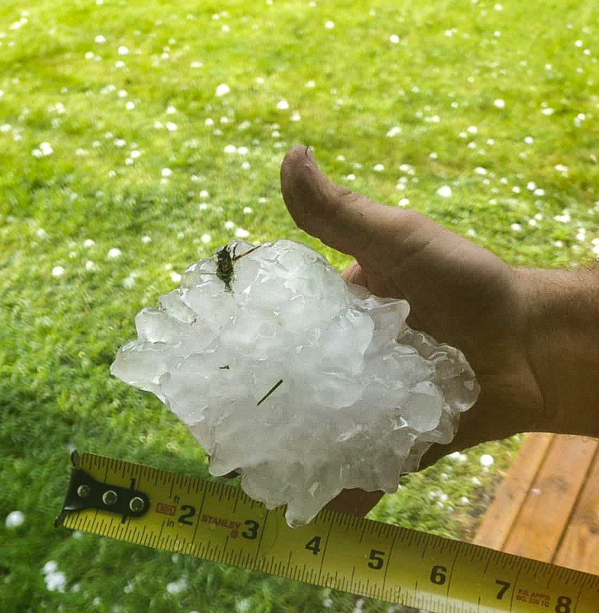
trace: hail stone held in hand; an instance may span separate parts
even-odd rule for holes
[[[180,288],[161,297],[157,309],[145,308],[136,316],[137,339],[121,347],[110,371],[132,386],[152,392],[188,426],[193,435],[211,456],[210,473],[219,477],[237,469],[242,475],[241,486],[247,494],[271,508],[287,504],[286,519],[290,525],[303,525],[344,488],[396,491],[400,474],[416,470],[423,454],[433,442],[449,443],[456,432],[459,414],[472,406],[480,389],[463,353],[405,325],[410,305],[404,300],[377,297],[361,286],[346,282],[326,259],[308,246],[287,239],[255,246],[235,240],[211,258],[194,263],[183,275]]]

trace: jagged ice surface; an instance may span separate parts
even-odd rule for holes
[[[138,339],[121,347],[110,371],[132,386],[155,393],[187,426],[211,457],[210,473],[219,476],[238,469],[242,475],[241,486],[248,495],[272,508],[287,504],[286,519],[291,526],[305,524],[344,488],[396,491],[400,474],[416,470],[423,454],[433,442],[449,443],[456,432],[459,414],[472,406],[480,389],[463,353],[405,325],[410,305],[404,300],[378,298],[362,287],[345,282],[327,260],[308,246],[289,240],[265,243],[250,253],[254,245],[236,240],[227,247],[237,256],[249,252],[233,262],[234,273],[230,291],[217,274],[217,257],[197,262],[184,273],[180,288],[160,297],[158,309],[143,308],[136,317]],[[282,379],[277,389],[258,405],[259,401]]]

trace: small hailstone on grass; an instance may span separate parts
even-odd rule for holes
[[[472,484],[476,486],[479,486],[483,483],[476,477],[472,477],[471,480]]]
[[[144,244],[147,244],[151,242],[152,240],[150,236],[146,235],[145,235],[141,238],[141,242]]]
[[[325,28],[331,30],[329,29],[333,29],[335,26],[335,25],[333,21],[327,21],[325,24]]]
[[[243,213],[246,214],[251,214],[253,211],[254,210],[250,207],[244,207],[243,209]]]
[[[476,126],[471,126],[467,128],[467,132],[471,134],[477,134],[478,130]]]
[[[135,108],[135,103],[132,101],[128,101],[125,106],[126,110],[134,110]]]
[[[93,261],[89,260],[88,259],[85,263],[85,270],[89,271],[93,271],[97,270],[97,266],[96,265]]]
[[[166,122],[165,125],[166,129],[170,132],[173,132],[178,130],[178,127],[176,123],[172,122],[168,121],[170,122]]]
[[[527,188],[529,191],[533,191],[536,189],[536,185],[535,182],[531,181],[527,183]]]
[[[40,150],[43,156],[49,156],[53,153],[53,149],[49,142],[41,142],[39,146],[39,150]]]
[[[289,104],[285,99],[281,100],[277,103],[277,109],[280,110],[288,110],[289,108]]]
[[[170,274],[171,280],[175,283],[179,283],[181,280],[181,274],[178,273],[174,271],[173,270]]]
[[[351,173],[346,176],[346,180],[350,181],[354,181],[356,179],[356,175],[352,173]]]
[[[482,466],[486,467],[490,467],[494,462],[494,457],[488,454],[483,454],[480,458],[480,462]]]
[[[250,236],[250,233],[246,230],[240,227],[235,230],[235,237],[238,238],[242,239],[246,238]]]
[[[135,272],[131,272],[123,281],[122,284],[125,288],[130,289],[135,285],[135,282],[137,275]]]
[[[521,224],[517,223],[513,223],[510,227],[512,231],[520,232],[522,229],[522,228]]]
[[[408,206],[410,202],[408,198],[403,198],[399,200],[398,205],[399,206],[403,207]]]
[[[400,39],[398,35],[394,34],[392,34],[389,39],[391,43],[396,44],[400,43]]]
[[[384,165],[382,164],[376,164],[374,167],[374,171],[379,172],[385,171],[384,170]]]
[[[45,576],[44,578],[48,591],[55,591],[64,592],[66,585],[66,576],[60,571],[58,571],[58,564],[52,560],[46,563],[42,568],[42,572]]]
[[[305,85],[306,88],[314,88],[316,84],[314,80],[310,80],[306,82]]]
[[[504,100],[502,99],[496,99],[494,102],[494,106],[499,109],[504,109],[506,105]]]
[[[166,587],[167,592],[172,595],[178,594],[187,589],[187,582],[185,578],[182,578],[177,581],[168,583]]]
[[[533,191],[534,195],[538,197],[542,197],[545,195],[545,191],[541,188],[538,188]]]
[[[219,84],[216,89],[214,94],[218,97],[220,97],[230,93],[230,87],[226,84]]]
[[[119,258],[122,254],[121,250],[119,248],[113,247],[108,252],[107,257],[110,259],[115,259]]]
[[[168,178],[172,176],[172,170],[169,168],[163,168],[161,171],[161,176],[164,178]]]
[[[212,239],[211,236],[211,235],[204,233],[206,234],[202,234],[201,239],[202,243],[206,244],[210,243]]]
[[[226,247],[242,257],[234,262],[232,277],[217,266],[220,256],[198,261],[185,271],[180,288],[160,298],[160,309],[144,309],[136,316],[138,339],[121,347],[111,370],[112,374],[137,387],[156,393],[178,417],[189,423],[192,432],[210,456],[210,473],[218,476],[240,468],[244,492],[272,508],[287,504],[286,519],[291,526],[304,524],[345,487],[396,491],[400,473],[416,470],[421,457],[433,442],[450,443],[459,413],[474,404],[480,388],[462,353],[406,327],[409,305],[403,300],[377,298],[365,289],[346,282],[325,259],[308,246],[285,240],[255,246],[235,239]],[[317,435],[327,423],[327,444]],[[347,458],[359,458],[355,470]]]
[[[23,512],[17,510],[9,513],[5,520],[5,526],[10,529],[16,528],[21,526],[25,521],[25,516]]]
[[[228,154],[232,154],[236,153],[237,149],[235,145],[229,144],[224,147],[223,151]]]
[[[52,273],[51,273],[53,277],[58,278],[64,275],[65,271],[65,269],[61,266],[56,266],[52,268]]]
[[[558,215],[554,216],[554,220],[563,223],[567,223],[571,221],[571,217],[569,212],[566,210],[564,210],[561,215]]]
[[[542,109],[542,114],[546,116],[550,116],[554,113],[554,109],[550,107]]]
[[[235,223],[231,220],[226,220],[228,221],[225,221],[224,225],[226,229],[232,229],[235,227]]]
[[[240,155],[246,155],[249,153],[249,149],[248,148],[244,146],[241,146],[237,148],[237,153]]]
[[[468,497],[462,496],[459,501],[462,506],[465,506],[469,504],[470,502],[471,501],[467,498]]]
[[[106,38],[102,35],[97,35],[94,40],[96,44],[102,44],[106,43]]]
[[[441,197],[446,198],[447,198],[451,197],[453,193],[451,187],[446,185],[439,188],[436,193]]]
[[[484,176],[485,174],[486,176],[488,172],[487,171],[484,167],[476,167],[474,171],[476,174]]]
[[[294,110],[291,117],[291,121],[296,122],[302,121],[301,120],[301,116],[299,112],[300,111]]]
[[[120,46],[117,51],[120,56],[124,56],[129,54],[129,49],[125,46]]]

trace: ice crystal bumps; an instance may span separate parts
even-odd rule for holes
[[[472,406],[480,389],[463,353],[405,325],[410,305],[404,300],[378,298],[362,287],[345,282],[327,260],[307,246],[287,239],[255,246],[236,240],[211,258],[192,265],[182,277],[181,287],[161,297],[157,309],[145,308],[136,316],[138,339],[121,347],[110,372],[133,386],[156,394],[187,426],[211,457],[210,472],[216,476],[239,470],[245,493],[273,508],[287,503],[286,519],[290,525],[303,525],[344,488],[396,491],[399,474],[415,470],[424,452],[434,442],[449,443],[457,430],[458,414]]]

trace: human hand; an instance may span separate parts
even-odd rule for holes
[[[494,254],[446,229],[417,212],[381,205],[335,184],[320,172],[310,148],[296,145],[287,153],[281,168],[282,193],[289,212],[298,226],[331,247],[354,257],[356,261],[343,273],[344,279],[364,286],[379,296],[407,299],[411,307],[408,324],[433,336],[437,341],[457,347],[464,353],[480,383],[481,393],[475,405],[462,415],[456,438],[448,445],[433,445],[422,461],[421,469],[431,465],[444,455],[487,441],[501,439],[522,432],[546,429],[543,398],[528,356],[526,334],[528,311],[527,293],[523,287],[523,277]],[[344,490],[327,508],[357,515],[366,514],[382,496],[382,492],[363,492],[359,490]]]

